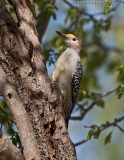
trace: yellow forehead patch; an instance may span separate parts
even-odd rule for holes
[[[66,36],[70,39],[71,38],[71,34],[66,34]]]

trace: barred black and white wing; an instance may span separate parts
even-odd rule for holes
[[[68,127],[68,122],[70,118],[72,111],[76,102],[76,99],[78,95],[81,81],[82,75],[82,71],[83,69],[81,60],[80,59],[77,61],[77,65],[76,72],[75,71],[72,75],[71,88],[72,94],[70,98],[71,101],[70,101],[66,104],[67,108],[65,115],[65,119],[67,127]]]
[[[79,59],[77,62],[77,68],[75,73],[73,73],[72,80],[72,110],[76,102],[76,99],[78,95],[81,81],[82,75],[82,73],[83,69],[81,60]]]

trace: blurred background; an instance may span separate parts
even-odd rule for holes
[[[56,1],[52,0],[46,1],[34,0],[36,11],[36,15],[37,29],[39,34],[39,38],[44,48],[44,54],[49,75],[51,75],[53,71],[55,62],[60,54],[65,50],[66,46],[60,37],[56,34],[56,30],[65,33],[72,33],[77,35],[82,39],[84,46],[81,56],[83,67],[83,76],[79,96],[73,112],[72,117],[69,123],[69,134],[74,144],[81,141],[85,140],[87,141],[76,146],[77,156],[78,160],[124,160],[124,118],[117,123],[115,119],[119,119],[124,116],[124,44],[124,2],[119,1],[107,2],[95,0],[91,1],[74,1],[70,0]],[[14,144],[18,146],[20,142],[16,128],[12,121],[8,123],[8,116],[11,120],[11,116],[4,101],[1,98],[1,107],[0,111],[1,115],[1,126],[3,130],[12,140]],[[5,1],[6,5],[16,21],[16,17],[10,5]],[[6,110],[7,114],[6,116],[2,110]],[[103,92],[104,94],[102,98],[99,97]],[[115,122],[109,126],[110,122]],[[100,99],[96,102],[95,102],[98,97]],[[82,118],[79,116],[83,115]],[[103,127],[103,130],[100,128]]]

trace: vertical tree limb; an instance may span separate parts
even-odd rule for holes
[[[8,138],[0,132],[0,160],[5,160],[9,159],[10,160],[24,160],[24,158],[20,150],[12,144]]]
[[[19,137],[20,137],[23,149],[24,155],[26,159],[27,160],[31,160],[33,158],[40,160],[40,156],[38,152],[38,148],[34,133],[33,132],[31,124],[28,116],[22,103],[19,98],[17,93],[12,85],[9,83],[3,70],[0,65],[0,93],[1,93],[9,108],[16,124],[18,129]]]

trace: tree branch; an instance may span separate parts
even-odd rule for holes
[[[39,20],[37,26],[37,28],[39,36],[39,39],[42,43],[42,39],[48,26],[50,18],[51,18],[51,13],[50,13],[53,9],[54,11],[54,8],[55,0],[49,0],[49,3],[50,5],[51,3],[51,7],[50,8],[46,8],[45,7],[48,3],[48,2],[45,2],[43,6],[44,8],[42,8],[40,13],[38,14],[40,15],[37,15],[36,19]]]
[[[63,0],[68,6],[73,7],[74,7],[71,3],[66,0]]]
[[[89,111],[94,107],[99,100],[103,98],[116,91],[122,86],[120,84],[119,86],[113,89],[110,89],[109,91],[99,94],[97,98],[85,109],[84,110],[84,111],[81,116],[77,116],[73,117],[73,116],[69,119],[74,120],[82,120],[88,112]]]
[[[99,132],[100,132],[112,126],[115,126],[118,128],[124,133],[124,130],[120,126],[118,127],[118,124],[117,123],[121,122],[122,120],[124,120],[124,116],[121,117],[119,118],[114,120],[115,121],[110,123],[110,122],[106,122],[105,124],[103,124],[99,127],[95,125],[92,125],[92,126],[84,126],[84,127],[89,128],[93,127],[93,126],[96,127],[97,129],[99,129]],[[90,140],[90,138],[87,138],[81,141],[74,144],[76,148],[76,146],[78,146],[88,141],[88,140]],[[94,135],[96,132],[95,130],[92,135]],[[120,128],[121,128],[121,129]]]
[[[24,149],[24,155],[27,159],[31,159],[35,157],[37,157],[37,159],[41,159],[40,158],[38,151],[37,144],[34,133],[33,132],[32,128],[31,123],[23,105],[19,98],[17,93],[14,88],[8,81],[4,72],[1,66],[0,67],[0,92],[2,95],[8,106],[10,110],[14,120],[15,120],[18,130],[22,145],[22,146]]]
[[[100,12],[91,14],[87,13],[84,11],[82,11],[82,15],[83,14],[87,16],[91,16],[89,17],[93,16],[106,15],[106,13],[104,12]],[[74,7],[70,2],[67,1],[69,0],[62,0],[71,8],[76,8],[78,7]],[[109,12],[112,12],[116,10],[120,4],[118,4],[109,10],[111,11]],[[72,1],[73,1],[74,0],[72,0]],[[78,2],[77,3],[78,5]],[[76,3],[75,2],[75,4],[76,4]]]
[[[100,129],[100,131],[105,130],[107,128],[111,127],[112,126],[116,126],[116,124],[122,121],[123,119],[124,121],[124,116],[122,116],[122,117],[114,119],[114,121],[110,123],[111,122],[106,122],[106,123],[101,125],[100,127],[95,125],[89,126],[85,126],[83,127],[90,128],[93,126],[94,126]]]
[[[88,17],[91,19],[94,19],[95,21],[95,16],[104,15],[104,16],[108,15],[104,12],[101,12],[90,14],[86,12],[82,9],[80,9],[80,11],[78,7],[76,7],[69,2],[67,1],[69,0],[62,0],[71,8],[77,8],[78,9],[78,14],[77,14],[75,19],[73,19],[75,20],[71,22],[68,28],[69,29],[73,27],[71,26],[73,26],[78,22],[80,17],[81,17],[81,15]],[[110,12],[112,12],[116,10],[119,5],[118,3],[116,6],[114,6],[111,10],[110,8]],[[76,5],[76,0],[75,3]],[[77,3],[78,5],[78,2]]]
[[[1,130],[0,133],[0,160],[8,160],[6,159],[13,160],[24,160],[24,158],[21,152],[17,147],[13,145],[9,139],[4,135],[1,133]]]
[[[122,129],[118,124],[114,125],[122,132],[124,133],[124,129]]]

